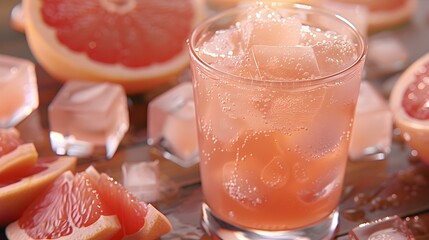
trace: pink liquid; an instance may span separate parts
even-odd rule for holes
[[[210,71],[194,66],[194,78],[200,153],[202,185],[206,202],[216,216],[229,223],[242,227],[266,230],[290,230],[308,226],[326,217],[336,209],[341,193],[353,118],[363,65],[363,60],[348,71],[329,77],[351,65],[357,58],[358,50],[346,37],[307,26],[292,18],[284,20],[268,8],[258,9],[238,24],[213,34],[207,34],[197,45],[197,53],[202,60],[221,72]],[[245,34],[246,29],[253,29],[253,34]],[[249,28],[246,21],[252,22]]]

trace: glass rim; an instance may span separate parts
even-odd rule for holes
[[[256,79],[236,75],[223,71],[212,66],[200,57],[195,50],[198,39],[196,37],[204,28],[217,21],[225,17],[230,16],[235,13],[238,13],[250,6],[248,5],[243,5],[226,10],[211,17],[201,22],[194,27],[187,42],[190,54],[198,63],[201,66],[208,71],[227,77],[229,79],[236,79],[245,82],[249,81],[253,83],[258,82],[262,83],[279,84],[299,83],[328,82],[341,75],[345,74],[357,65],[364,60],[368,48],[366,40],[360,31],[348,20],[344,17],[336,13],[311,5],[295,3],[270,2],[272,6],[299,11],[299,10],[321,14],[334,19],[338,20],[346,25],[357,39],[356,43],[360,46],[358,56],[353,63],[341,70],[328,75],[308,79],[298,80],[278,80],[268,79],[264,80],[260,79]]]

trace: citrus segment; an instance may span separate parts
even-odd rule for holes
[[[35,198],[55,180],[59,176],[64,172],[68,170],[74,170],[76,163],[76,158],[72,157],[62,157],[56,158],[39,158],[35,165],[27,170],[17,174],[13,179],[2,179],[0,185],[0,226],[4,226],[6,224],[18,219]]]
[[[24,0],[23,7],[26,18],[26,34],[28,42],[33,54],[46,71],[59,80],[79,79],[93,81],[106,81],[122,84],[129,94],[142,91],[159,84],[178,74],[188,63],[188,58],[185,42],[194,25],[202,19],[204,8],[201,0],[183,0],[179,1],[159,0],[140,1],[136,0],[113,1],[109,0],[99,0],[83,1]]]
[[[20,228],[25,230],[26,234],[33,239],[47,239],[58,238],[68,236],[74,239],[90,239],[89,236],[100,236],[100,234],[106,237],[111,237],[120,229],[120,225],[115,216],[105,217],[104,221],[109,224],[94,229],[100,233],[93,233],[94,225],[100,225],[98,222],[104,212],[106,211],[96,191],[96,183],[91,180],[85,173],[80,173],[75,176],[69,171],[60,176],[43,195],[36,200],[32,204],[24,213],[18,222]],[[83,231],[90,226],[92,230]],[[84,234],[80,236],[79,232]]]
[[[92,0],[83,2],[79,0],[66,1],[50,0],[43,0],[41,12],[44,22],[55,30],[58,41],[73,51],[85,53],[92,60],[109,64],[119,64],[129,67],[139,67],[167,61],[173,56],[179,55],[184,49],[184,44],[191,29],[193,20],[192,1],[188,0],[176,1],[165,0],[149,1],[144,2],[136,0],[115,1],[109,0]],[[181,17],[168,22],[171,13]],[[69,8],[66,6],[75,6]]]
[[[415,80],[409,84],[404,93],[402,101],[402,105],[407,114],[412,117],[421,120],[429,120],[429,72],[426,71],[429,69],[429,62],[427,62],[422,68],[423,71],[416,72],[416,74],[414,77]]]
[[[123,240],[138,240],[142,239],[149,240],[153,240],[157,239],[161,236],[171,231],[172,227],[169,221],[166,216],[159,211],[152,205],[148,203],[147,210],[147,214],[145,218],[145,225],[137,232],[133,234],[124,237]]]
[[[110,177],[103,173],[102,173],[99,179],[98,184],[98,189],[100,193],[101,198],[104,203],[108,204],[109,208],[106,214],[117,214],[118,218],[121,223],[123,235],[128,235],[137,232],[140,228],[144,226],[145,222],[145,217],[147,213],[147,207],[145,203],[139,202],[137,198],[131,194],[121,185]]]
[[[19,132],[14,128],[10,128],[8,129],[0,129],[0,157],[12,151],[24,142],[19,138]]]

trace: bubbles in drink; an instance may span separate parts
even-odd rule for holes
[[[287,46],[294,46],[299,43],[300,35],[301,23],[298,19],[293,17],[287,18],[282,18],[280,14],[276,12],[264,15],[263,14],[257,15],[253,18],[249,18],[239,23],[238,26],[243,37],[243,39],[246,39],[249,47],[253,45]]]
[[[204,42],[199,51],[199,56],[205,61],[209,63],[215,63],[238,55],[242,51],[241,42],[241,36],[238,32],[233,29],[226,29],[224,30],[220,30],[214,33],[214,34],[209,41]]]
[[[322,75],[327,75],[338,72],[342,70],[346,67],[351,65],[357,57],[355,46],[340,36],[335,35],[332,37],[330,37],[328,41],[320,41],[316,43],[313,47],[315,56],[316,56],[320,71]]]
[[[297,193],[300,200],[306,203],[313,203],[330,196],[333,191],[340,187],[342,178],[340,172],[340,168],[333,168],[327,172],[324,176],[319,179],[315,180],[304,189],[298,191]]]
[[[262,3],[254,7],[226,30],[218,30],[211,36],[207,36],[208,40],[199,47],[199,55],[208,63],[231,74],[247,78],[256,79],[281,81],[290,80],[301,80],[326,76],[341,71],[354,62],[357,58],[356,46],[348,40],[347,36],[313,27],[302,23],[299,16],[278,11]]]
[[[267,186],[271,188],[279,188],[283,186],[287,183],[289,176],[289,167],[284,158],[283,158],[279,156],[275,156],[262,170],[260,176],[261,181]]]
[[[300,80],[313,78],[319,76],[319,68],[312,48],[304,46],[278,46],[254,45],[251,50],[255,59],[255,62],[260,74],[262,80]]]
[[[258,174],[256,169],[252,169],[245,165],[237,162],[229,162],[224,165],[223,170],[223,179],[225,191],[227,192],[230,197],[241,204],[246,207],[255,207],[264,203],[265,201],[265,194],[259,183]],[[243,161],[253,161],[250,159],[243,159]]]

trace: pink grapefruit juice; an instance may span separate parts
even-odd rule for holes
[[[311,25],[311,21],[259,4],[238,18],[232,24],[200,35],[191,58],[194,79],[194,89],[199,139],[201,181],[206,203],[214,215],[226,222],[237,226],[270,231],[299,229],[314,224],[330,215],[337,208],[341,194],[351,130],[363,65],[363,57],[365,50],[345,33],[332,31]]]

